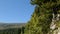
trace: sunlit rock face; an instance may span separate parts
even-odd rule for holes
[[[60,26],[58,29],[58,34],[60,34]]]
[[[54,15],[54,13],[52,14],[53,16],[52,21],[50,26],[51,32],[53,34],[60,34],[60,27],[57,27],[56,22],[59,23],[56,21],[60,21],[60,14],[57,14],[57,16]],[[56,28],[57,28],[57,29],[56,30]]]
[[[51,24],[50,29],[54,30],[56,28],[56,24]]]
[[[60,20],[60,14],[57,14],[57,21]]]
[[[56,28],[55,19],[56,19],[54,13],[53,14],[52,13],[53,17],[50,27],[50,29],[54,30]]]

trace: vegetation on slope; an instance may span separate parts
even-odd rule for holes
[[[25,34],[47,34],[50,30],[50,25],[52,21],[52,16],[53,18],[52,14],[53,12],[56,16],[57,13],[60,13],[60,0],[31,0],[31,4],[34,5],[35,5],[35,10],[29,22],[27,23],[25,31],[26,31]]]
[[[4,23],[0,23],[0,34],[24,34],[25,24],[26,23],[18,23],[14,24],[16,23],[10,24]]]

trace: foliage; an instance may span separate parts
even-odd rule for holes
[[[60,0],[31,0],[31,4],[34,5],[35,5],[35,10],[29,22],[27,23],[25,31],[26,31],[25,34],[47,34],[48,33],[50,29],[50,25],[52,21],[52,14],[53,12],[56,13],[54,14],[59,13],[60,7]]]
[[[0,30],[0,34],[24,34],[24,28],[26,27],[23,27],[19,28],[12,28],[4,29]]]
[[[19,31],[21,31],[20,29],[17,29],[17,28],[12,28],[12,29],[10,28],[10,29],[3,29],[3,30],[0,30],[0,34],[18,34],[18,33],[21,33]],[[19,31],[18,30],[19,30]]]

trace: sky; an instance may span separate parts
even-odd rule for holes
[[[29,21],[34,10],[34,6],[30,4],[30,0],[0,0],[0,22],[9,23],[25,23]]]

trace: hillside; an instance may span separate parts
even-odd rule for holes
[[[0,34],[19,34],[24,33],[25,25],[27,23],[0,23]]]
[[[0,23],[0,30],[12,28],[22,28],[20,27],[25,26],[25,23]]]

